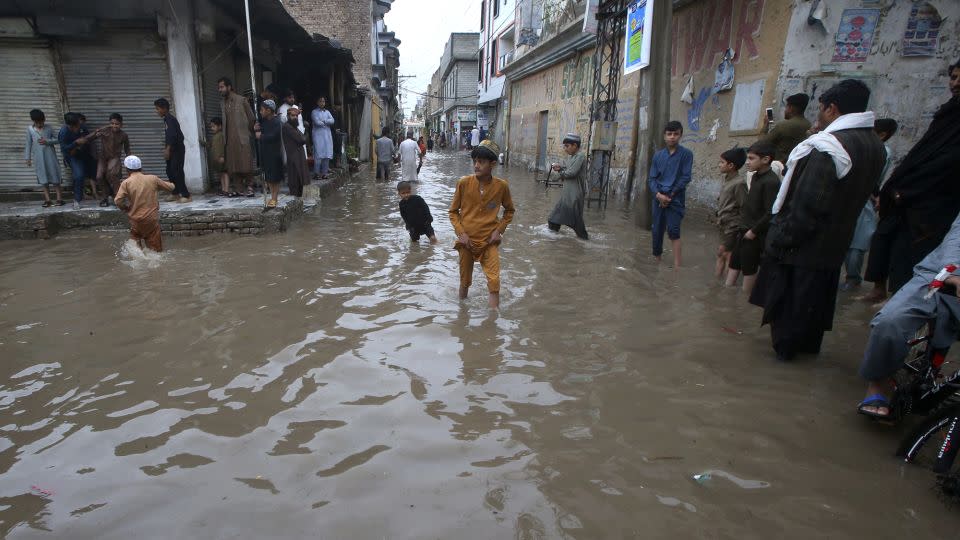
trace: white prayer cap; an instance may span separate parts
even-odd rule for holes
[[[140,158],[134,155],[128,155],[124,160],[124,166],[129,170],[138,170],[142,169],[142,163]]]
[[[294,104],[295,105],[290,105],[288,108],[288,110],[297,110],[299,111],[300,109],[298,105]]]

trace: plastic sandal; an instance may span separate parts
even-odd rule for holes
[[[891,404],[888,398],[881,394],[874,394],[864,399],[857,407],[857,412],[866,416],[879,419],[887,419],[892,417],[893,413]],[[887,409],[888,413],[884,415],[865,410],[865,407],[874,407],[878,408],[883,407]]]

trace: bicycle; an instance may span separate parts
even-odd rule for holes
[[[915,464],[932,471],[937,475],[937,487],[945,496],[960,500],[960,465],[956,460],[960,444],[960,405],[953,405],[942,409],[919,425],[904,438],[896,454],[907,463]]]

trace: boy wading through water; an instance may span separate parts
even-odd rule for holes
[[[124,165],[129,171],[129,177],[121,183],[115,196],[115,205],[128,214],[130,225],[130,238],[136,242],[141,248],[146,247],[157,252],[162,251],[162,242],[159,218],[159,204],[156,190],[161,189],[171,192],[176,189],[173,183],[164,181],[153,175],[143,174],[141,160],[136,156],[132,155],[125,158]]]
[[[730,273],[729,266],[732,253],[741,234],[741,209],[745,203],[748,195],[745,179],[740,171],[747,159],[746,151],[742,148],[734,148],[721,153],[718,169],[723,176],[723,183],[718,200],[717,222],[720,234],[720,242],[718,247],[715,274],[717,278],[725,280]],[[735,284],[737,276],[733,274],[733,283]]]
[[[515,210],[507,181],[491,176],[501,150],[493,141],[485,140],[471,152],[475,174],[461,178],[457,184],[453,200],[449,209],[449,217],[457,237],[455,245],[460,257],[460,279],[459,298],[466,299],[472,280],[474,262],[479,261],[487,280],[489,296],[489,306],[495,308],[499,306],[500,277],[500,264],[498,247],[501,241],[501,236],[513,218]],[[500,207],[504,209],[502,218],[498,217]]]
[[[559,232],[562,224],[573,228],[579,238],[586,240],[588,235],[583,218],[584,199],[586,191],[583,177],[585,157],[580,151],[581,140],[579,136],[569,132],[562,141],[565,157],[563,164],[552,164],[551,169],[556,172],[563,182],[563,189],[560,199],[548,219],[548,227],[555,232]]]
[[[658,262],[662,260],[663,244],[663,235],[665,231],[672,242],[675,269],[681,267],[681,245],[680,234],[681,224],[685,211],[685,190],[691,179],[693,158],[693,152],[679,144],[683,133],[683,128],[679,121],[671,121],[666,124],[664,131],[665,147],[655,153],[650,169],[648,181],[650,192],[655,194],[652,204],[652,254]]]
[[[432,244],[438,243],[432,225],[433,218],[428,206],[422,197],[412,194],[411,183],[406,181],[400,181],[397,186],[398,194],[400,198],[399,207],[400,213],[412,242],[418,242],[422,234],[427,236]]]
[[[743,290],[749,295],[755,285],[764,249],[766,236],[772,217],[771,210],[780,188],[780,176],[770,167],[776,151],[772,144],[762,141],[753,144],[747,152],[746,166],[749,171],[754,173],[749,185],[746,201],[741,209],[741,234],[730,260],[730,271],[727,277],[726,286],[735,286],[739,272],[743,272]]]

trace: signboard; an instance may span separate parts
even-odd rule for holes
[[[654,0],[635,0],[628,6],[626,30],[624,74],[628,74],[649,66],[650,58],[651,36],[653,27],[652,20],[654,5]]]
[[[476,122],[477,118],[477,113],[476,109],[464,108],[457,108],[457,120],[464,122]]]
[[[591,135],[591,143],[590,151],[595,151],[599,150],[608,151],[613,151],[618,129],[618,123],[613,121],[596,121],[593,125],[593,131]]]

